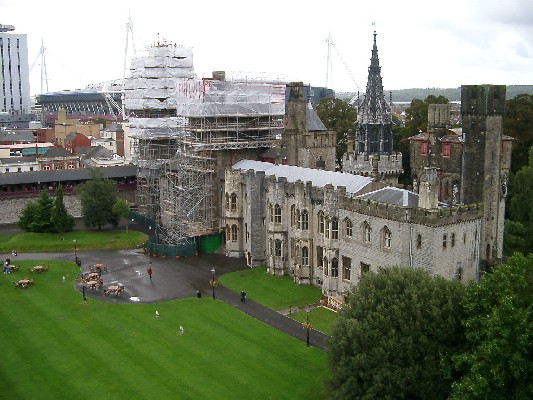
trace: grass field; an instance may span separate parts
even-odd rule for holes
[[[333,311],[324,307],[318,307],[310,310],[309,315],[309,322],[313,328],[319,331],[328,335],[332,335],[332,326],[337,314]],[[307,321],[307,315],[305,311],[300,311],[287,315],[291,318],[303,323]]]
[[[83,304],[81,296],[72,286],[78,270],[74,263],[63,261],[17,261],[22,270],[0,276],[0,398],[19,399],[260,399],[321,399],[321,384],[327,373],[325,353],[284,334],[219,301],[193,298],[154,304],[120,304],[89,299],[89,304]],[[28,275],[27,267],[45,262],[50,271],[32,275],[36,285],[27,289],[15,289],[11,282]],[[261,288],[255,288],[252,297],[261,296]],[[185,333],[182,337],[178,332],[179,324],[185,327]],[[237,276],[238,290],[245,283]],[[161,320],[154,319],[156,309],[161,314]],[[287,297],[289,293],[281,290],[279,297]],[[66,283],[62,284],[62,275],[67,277]],[[22,251],[20,246],[7,246]],[[224,275],[221,280],[226,284]]]
[[[220,282],[226,287],[238,293],[242,290],[246,292],[248,297],[261,304],[274,310],[281,310],[318,303],[320,299],[321,290],[317,287],[306,285],[296,285],[290,276],[274,276],[267,273],[265,268],[260,268],[255,268],[226,274],[220,277]]]
[[[18,253],[27,252],[33,252],[31,253],[44,252],[73,251],[74,247],[74,239],[78,249],[88,250],[91,249],[115,249],[134,248],[141,247],[147,238],[145,234],[137,231],[113,230],[104,230],[100,231],[92,230],[77,230],[63,234],[35,233],[28,232],[16,234],[0,234],[0,253],[10,253],[14,248]]]

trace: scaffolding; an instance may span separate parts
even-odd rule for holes
[[[155,236],[158,242],[170,244],[182,244],[193,243],[195,238],[220,232],[222,218],[221,179],[216,175],[232,162],[232,157],[224,157],[227,150],[261,149],[274,147],[280,141],[284,126],[285,102],[285,84],[276,84],[256,82],[226,82],[223,72],[213,72],[214,79],[196,79],[192,67],[192,49],[160,46],[148,52],[150,57],[132,61],[132,79],[125,82],[126,107],[130,115],[130,129],[137,153],[132,157],[139,166],[137,191],[139,211],[156,222]]]

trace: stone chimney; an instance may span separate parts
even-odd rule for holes
[[[425,167],[425,176],[424,181],[420,183],[419,194],[419,202],[418,204],[419,208],[430,209],[434,209],[438,208],[438,181],[437,168],[433,167]]]

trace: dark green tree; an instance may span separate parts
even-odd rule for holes
[[[126,200],[122,198],[118,198],[116,202],[113,207],[113,212],[117,217],[117,219],[124,218],[126,221],[126,232],[128,232],[130,209],[130,208]]]
[[[525,231],[523,237],[524,243],[523,252],[533,252],[533,162],[533,146],[529,150],[529,163],[522,167],[511,179],[511,186],[509,208],[510,219],[515,222],[519,223],[523,226]]]
[[[53,199],[49,196],[47,192],[43,190],[40,194],[37,201],[37,206],[35,209],[32,220],[30,224],[30,232],[50,232],[52,228],[51,218],[53,206]]]
[[[357,118],[357,110],[347,102],[337,98],[323,98],[316,107],[317,114],[326,127],[327,129],[335,131],[337,143],[336,150],[336,155],[337,165],[342,166],[342,156],[347,152],[347,135],[349,131],[354,132],[354,124]]]
[[[504,133],[514,138],[511,166],[511,171],[515,173],[528,164],[528,151],[533,145],[533,95],[529,94],[519,94],[515,98],[506,101],[504,120]]]
[[[467,351],[455,357],[457,368],[463,373],[453,386],[451,399],[491,400],[502,399],[528,400],[533,399],[533,253],[527,256],[517,253],[506,262],[496,267],[492,272],[483,276],[478,284],[472,284],[467,288],[464,301]]]
[[[21,212],[20,217],[18,223],[19,228],[25,231],[31,231],[31,225],[38,211],[38,206],[36,202],[28,202]]]
[[[461,300],[465,288],[457,281],[450,281],[440,277],[430,277],[424,270],[399,267],[381,269],[378,273],[367,272],[348,296],[346,304],[340,311],[333,326],[332,336],[328,341],[328,359],[331,375],[328,385],[328,394],[331,399],[444,399],[448,396],[453,379],[451,358],[464,339],[461,323],[462,311]]]
[[[67,211],[63,201],[63,194],[62,185],[58,185],[55,196],[54,203],[51,216],[51,223],[55,232],[62,234],[65,232],[72,231],[74,227],[75,222],[74,217],[70,215]]]
[[[97,228],[99,231],[105,225],[110,224],[116,227],[118,224],[118,218],[113,212],[113,207],[117,200],[117,193],[116,184],[112,181],[104,177],[101,171],[96,168],[89,170],[91,179],[79,186],[77,192],[80,198],[83,216],[85,225],[90,228]]]

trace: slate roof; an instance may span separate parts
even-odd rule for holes
[[[39,182],[42,183],[53,182],[90,180],[89,173],[90,169],[86,168],[68,170],[70,169],[44,171],[22,172],[0,174],[0,185],[9,185],[35,183]],[[105,178],[135,177],[137,173],[137,166],[130,164],[130,165],[99,168]]]
[[[323,123],[318,116],[311,103],[309,101],[307,110],[306,115],[307,130],[310,132],[315,131],[327,131],[326,127]]]
[[[35,156],[25,156],[23,157],[18,157],[0,158],[0,163],[3,164],[9,164],[13,165],[19,163],[29,163],[37,161]]]
[[[358,196],[364,199],[369,199],[377,202],[406,207],[418,207],[418,203],[419,197],[417,193],[403,189],[392,187],[386,187],[381,189]]]
[[[44,158],[48,158],[69,157],[73,157],[73,156],[70,152],[65,149],[61,147],[51,147],[41,156]]]
[[[310,181],[314,187],[325,187],[328,183],[337,188],[344,185],[348,194],[356,194],[373,181],[373,178],[339,172],[335,172],[285,165],[278,165],[266,162],[247,160],[241,160],[233,165],[233,169],[261,171],[265,171],[265,176],[273,175],[277,177],[285,177],[288,182],[295,182],[299,180],[306,182]]]
[[[35,142],[35,137],[32,132],[33,131],[27,130],[0,130],[0,143],[5,142]]]

